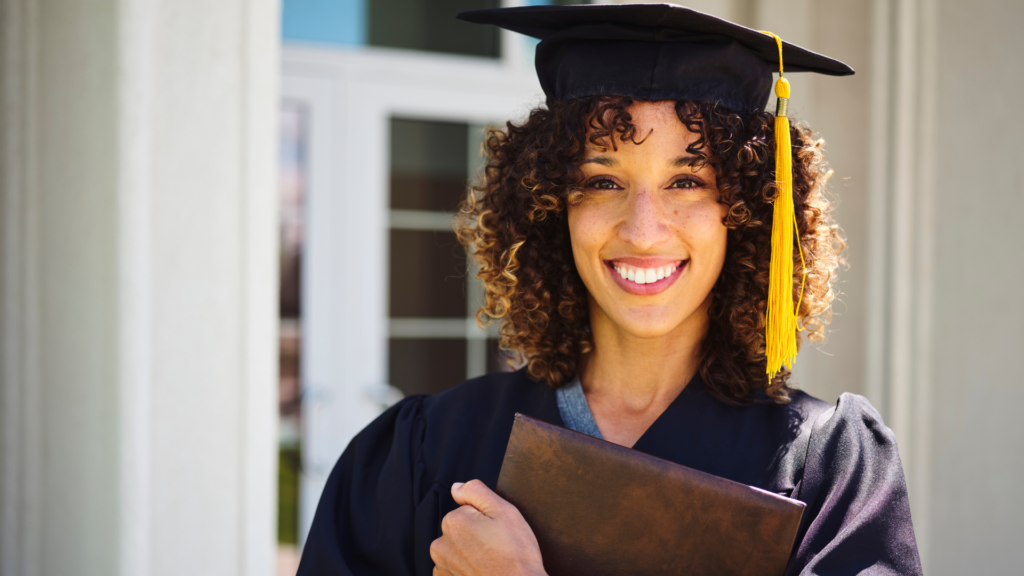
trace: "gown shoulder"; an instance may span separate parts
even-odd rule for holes
[[[561,425],[551,387],[530,380],[523,371],[511,373],[497,373],[471,379],[435,396],[408,396],[385,411],[352,439],[327,480],[304,547],[298,575],[431,574],[430,546],[445,511],[455,508],[449,489],[452,482],[479,478],[494,489],[516,411]]]
[[[835,406],[820,412],[812,422],[803,475],[793,496],[807,505],[787,575],[865,574],[870,575],[916,575],[922,573],[911,517],[906,484],[894,434],[883,422],[881,417],[867,399],[859,395],[844,393]]]
[[[352,439],[327,479],[302,554],[298,575],[306,576],[335,574],[349,576],[368,574],[414,574],[415,532],[409,528],[415,519],[415,511],[423,493],[422,446],[426,424],[423,407],[425,396],[412,396],[405,398],[384,412]]]

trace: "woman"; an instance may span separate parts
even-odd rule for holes
[[[763,111],[771,84],[773,38],[684,8],[661,6],[530,7],[471,13],[462,17],[540,36],[536,66],[549,101],[521,124],[490,132],[485,147],[489,158],[483,183],[468,195],[457,232],[479,265],[487,297],[479,319],[499,321],[503,347],[519,356],[523,369],[468,381],[434,397],[410,396],[387,411],[353,440],[329,479],[305,547],[299,574],[544,574],[537,538],[516,509],[493,492],[516,411],[725,478],[796,498],[807,504],[787,574],[919,574],[920,568],[904,480],[893,436],[865,399],[844,393],[835,407],[788,387],[789,370],[774,374],[765,350],[774,204],[779,200],[773,115]],[[842,240],[822,191],[827,175],[819,141],[806,128],[791,128],[792,192],[800,258],[792,283],[796,319],[807,338],[819,340],[828,321]],[[788,66],[833,74],[853,73],[844,64],[785,44]]]

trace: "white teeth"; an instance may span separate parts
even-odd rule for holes
[[[613,266],[614,271],[620,275],[623,279],[627,279],[638,284],[643,284],[654,283],[672,275],[679,267],[675,265],[669,265],[656,268],[644,269],[635,269],[624,266]]]

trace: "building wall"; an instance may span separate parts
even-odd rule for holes
[[[116,267],[118,214],[116,113],[117,99],[117,20],[112,4],[98,10],[79,2],[30,3],[5,1],[2,6],[4,116],[3,121],[3,265],[3,465],[3,528],[0,570],[4,574],[116,574],[119,552],[113,535],[118,531],[118,425],[117,280]]]
[[[275,316],[276,238],[274,150],[277,100],[278,4],[271,0],[229,0],[211,4],[201,0],[0,0],[0,132],[3,138],[0,153],[0,355],[0,424],[0,573],[4,576],[55,575],[270,574],[273,564],[276,394]]]
[[[938,576],[971,573],[1016,574],[1024,562],[1024,549],[1018,544],[1024,535],[1024,503],[1019,486],[1024,474],[1024,423],[1018,411],[1024,403],[1024,375],[1019,364],[1024,342],[1024,301],[1019,290],[1024,284],[1024,262],[1020,216],[1024,211],[1024,164],[1019,160],[1023,127],[1018,96],[1024,92],[1024,40],[1018,28],[1024,20],[1024,3],[995,0],[968,3],[938,1],[939,79],[937,90],[937,135],[933,177],[935,184],[935,255],[932,348],[932,436],[930,573]]]

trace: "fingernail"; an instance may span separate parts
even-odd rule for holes
[[[452,489],[455,490],[456,490],[462,487],[465,484],[462,482],[457,482],[452,485]]]

